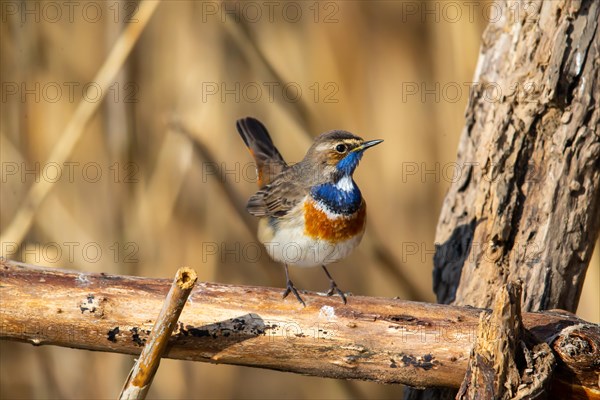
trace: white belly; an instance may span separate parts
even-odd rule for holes
[[[329,241],[320,239],[314,239],[305,234],[304,219],[301,212],[294,212],[289,219],[280,222],[276,231],[268,224],[267,219],[262,219],[259,224],[259,239],[272,259],[290,266],[307,267],[312,267],[334,263],[348,256],[351,252],[361,241],[364,231],[357,235],[346,240],[333,243]]]
[[[360,242],[362,235],[359,235],[345,241],[333,244],[323,240],[315,240],[308,237],[303,234],[304,228],[284,228],[278,230],[271,240],[263,243],[269,255],[276,261],[287,264],[291,266],[310,267],[325,265],[338,261],[346,257]]]

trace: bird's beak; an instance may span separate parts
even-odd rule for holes
[[[382,140],[378,140],[380,139],[376,140],[367,141],[363,143],[359,146],[354,149],[353,151],[363,151],[380,143],[384,141]]]

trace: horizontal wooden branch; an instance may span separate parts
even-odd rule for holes
[[[370,380],[385,383],[399,383],[419,387],[443,386],[459,388],[466,370],[469,354],[474,342],[481,309],[412,302],[394,299],[352,296],[344,306],[339,299],[308,292],[304,296],[307,306],[303,307],[293,298],[281,300],[281,289],[197,282],[170,341],[167,357],[181,359],[259,367],[323,377]],[[30,266],[3,260],[0,265],[0,338],[84,349],[139,355],[170,286],[170,280],[86,273]],[[598,392],[598,357],[600,346],[600,328],[567,313],[523,313],[523,325],[541,342],[559,343],[554,347],[561,367],[554,376],[566,382],[576,383],[593,392]],[[574,346],[568,347],[571,332],[576,334]],[[561,352],[556,346],[571,350]]]

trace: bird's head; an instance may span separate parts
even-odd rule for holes
[[[342,176],[351,176],[358,165],[361,158],[365,150],[382,142],[384,140],[375,140],[367,141],[346,131],[337,130],[322,134],[317,138],[307,153],[305,160],[318,167],[319,173],[323,176],[335,181],[339,180]]]

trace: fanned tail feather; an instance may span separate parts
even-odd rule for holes
[[[237,129],[244,142],[255,160],[257,169],[259,187],[263,187],[269,183],[276,176],[284,170],[287,166],[283,158],[275,146],[265,126],[257,119],[251,117],[247,117],[237,120],[236,125]]]

